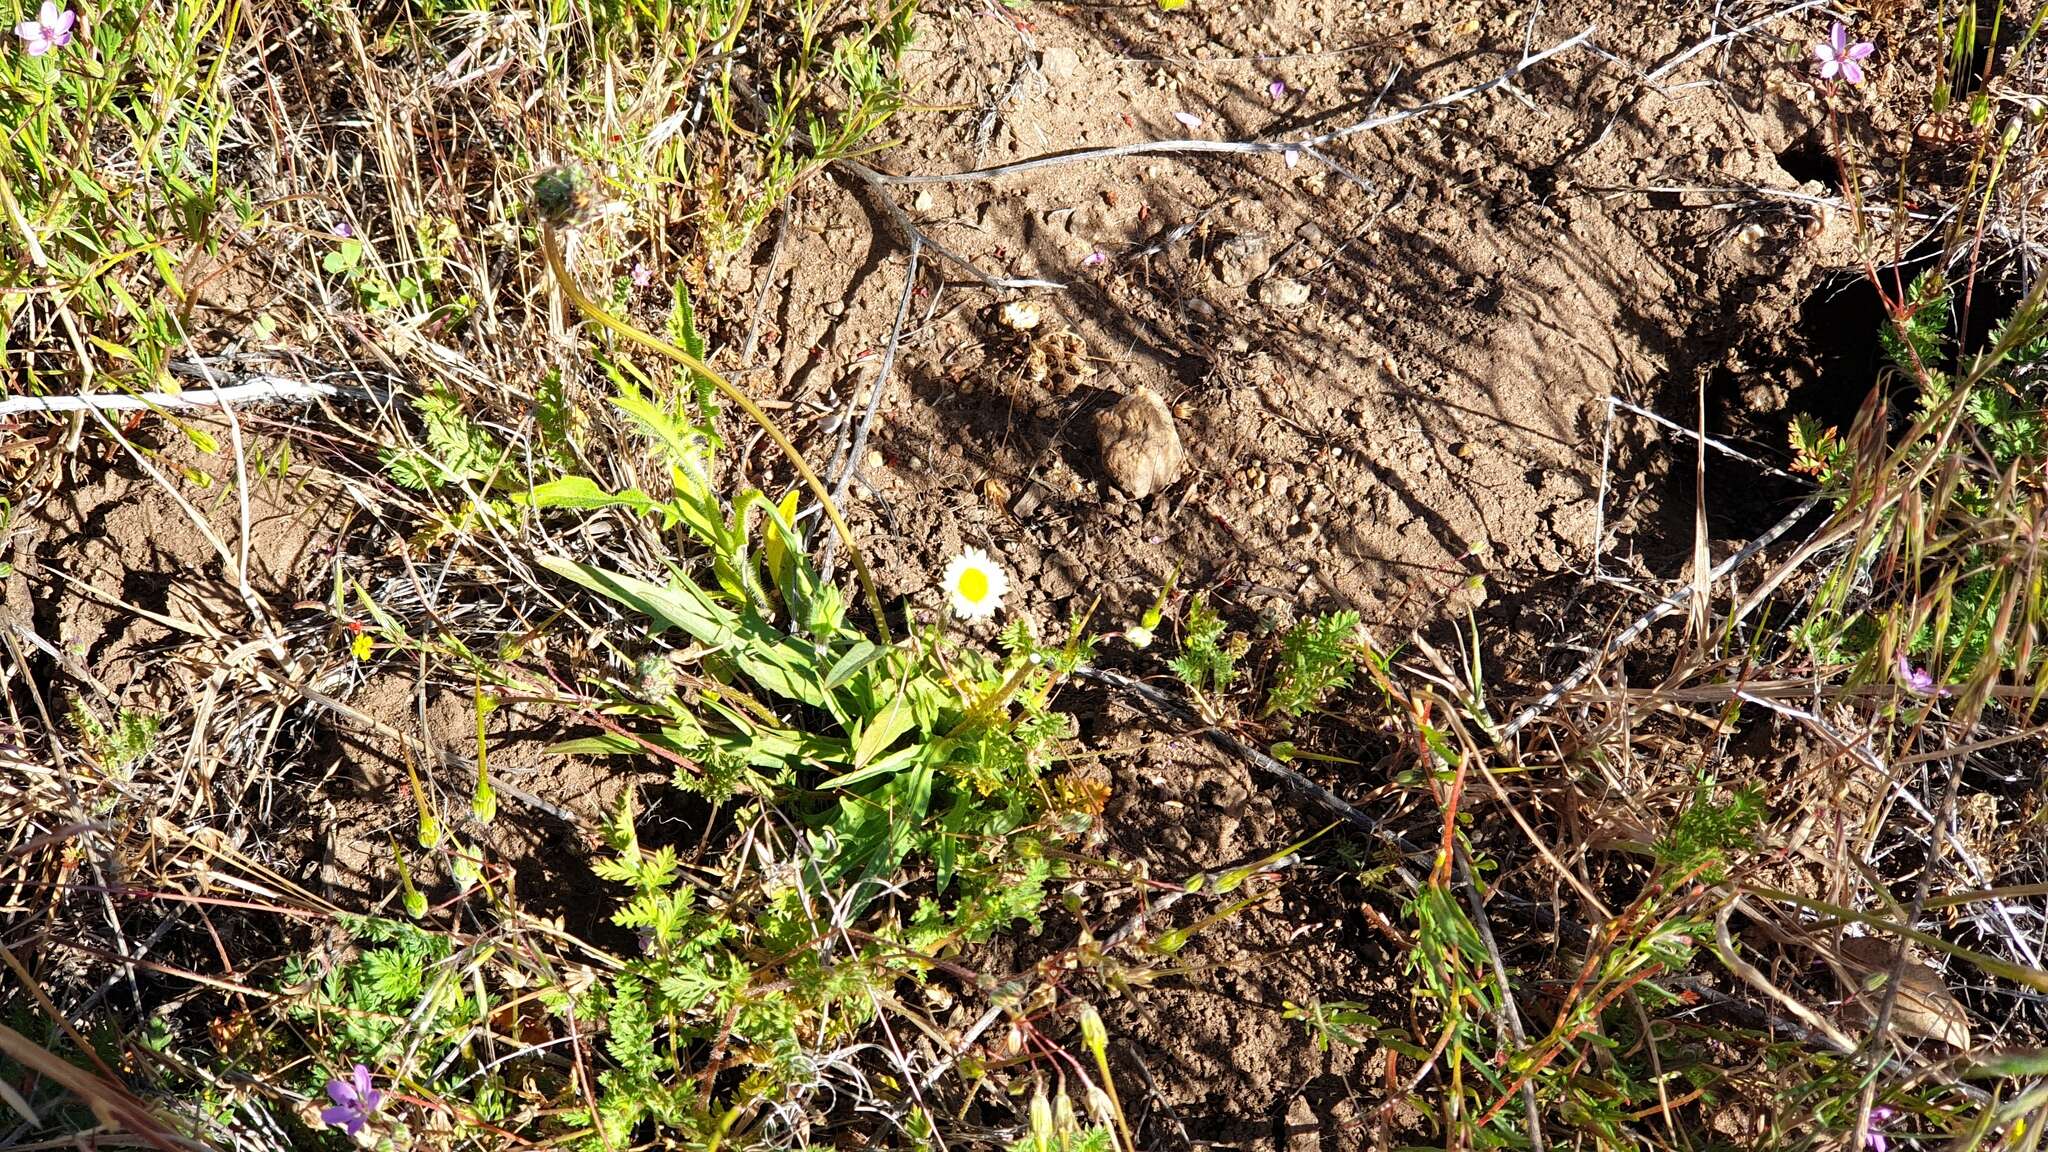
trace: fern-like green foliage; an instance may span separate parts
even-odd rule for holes
[[[119,771],[143,759],[154,749],[161,722],[160,718],[150,714],[125,708],[121,709],[111,727],[101,723],[82,700],[76,700],[70,712],[70,719],[87,751],[93,754],[107,771]]]
[[[1879,331],[1880,346],[1887,358],[1902,372],[1915,377],[1922,371],[1942,382],[1946,382],[1944,352],[1951,320],[1952,293],[1945,277],[1937,267],[1920,273],[1910,285],[1905,303],[1905,314],[1901,325],[1885,324]]]
[[[1853,454],[1836,429],[1824,426],[1811,415],[1801,414],[1796,417],[1789,433],[1789,441],[1794,455],[1792,469],[1815,477],[1826,491],[1839,492],[1850,476],[1853,463]]]
[[[1994,458],[2002,465],[2021,460],[2039,460],[2048,446],[2048,425],[2044,425],[2041,409],[2025,401],[2005,387],[1994,384],[1975,387],[1965,401],[1965,412],[1985,433]]]
[[[569,396],[562,372],[552,369],[543,374],[536,388],[534,409],[538,446],[547,461],[558,471],[567,471],[575,462],[575,445],[587,423],[584,413]]]
[[[502,476],[511,463],[509,453],[492,434],[472,420],[463,409],[460,397],[453,389],[438,386],[427,389],[412,405],[423,424],[424,449],[408,447],[384,449],[379,455],[388,475],[398,484],[421,490],[441,487],[461,481],[483,481]]]
[[[1689,806],[1679,815],[1666,837],[1652,847],[1659,864],[1677,873],[1692,873],[1711,882],[1725,875],[1725,858],[1729,852],[1753,846],[1755,832],[1767,814],[1762,791],[1752,787],[1740,788],[1725,800],[1717,800],[1710,784],[1702,782]]]
[[[1196,695],[1224,692],[1235,682],[1238,674],[1237,663],[1248,647],[1248,641],[1241,636],[1226,638],[1227,626],[1220,616],[1208,607],[1204,596],[1198,593],[1190,598],[1183,629],[1181,654],[1169,661],[1169,667]]]
[[[692,356],[702,360],[707,358],[707,345],[697,329],[694,305],[687,285],[679,279],[673,286],[672,308],[668,320],[668,333],[670,340]],[[711,451],[716,452],[724,444],[715,429],[721,406],[717,389],[711,378],[693,370],[689,375],[692,391],[692,403],[699,416],[699,432],[704,436]]]
[[[289,1003],[292,1019],[334,1031],[326,1050],[337,1068],[356,1060],[374,1067],[392,1064],[409,1041],[419,1040],[422,1062],[431,1066],[460,1042],[464,1030],[484,1015],[470,991],[447,964],[455,951],[451,938],[395,920],[373,917],[343,917],[340,923],[361,949],[354,958],[318,972],[303,958],[294,958],[286,967],[280,986],[305,989]]]
[[[1358,667],[1363,652],[1358,633],[1361,618],[1356,611],[1346,610],[1302,619],[1283,634],[1274,682],[1268,694],[1265,713],[1279,712],[1295,718],[1317,707],[1333,692],[1348,686]]]

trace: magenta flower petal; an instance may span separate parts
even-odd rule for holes
[[[54,0],[44,0],[39,13],[39,22],[46,27],[53,27],[57,22],[59,10]]]
[[[332,1127],[341,1127],[351,1138],[364,1127],[365,1121],[362,1115],[355,1110],[345,1106],[335,1106],[321,1110],[320,1117],[322,1122]]]
[[[321,1121],[330,1126],[343,1128],[351,1137],[359,1132],[382,1104],[384,1094],[375,1088],[372,1075],[365,1065],[357,1063],[347,1077],[330,1079],[324,1087],[334,1106],[321,1110]]]
[[[1951,694],[1947,688],[1938,688],[1934,676],[1930,670],[1913,666],[1905,652],[1900,652],[1896,659],[1896,670],[1901,681],[1908,691],[1921,695],[1932,695],[1947,696]]]
[[[1847,53],[1847,59],[1855,61],[1860,61],[1874,54],[1875,46],[1873,42],[1861,42],[1850,47]]]
[[[1842,77],[1847,83],[1854,85],[1861,84],[1864,79],[1864,74],[1861,68],[1853,59],[1843,59],[1839,65]]]
[[[1883,1128],[1896,1115],[1895,1110],[1887,1106],[1879,1106],[1871,1109],[1866,1132],[1865,1145],[1868,1152],[1888,1152],[1889,1140]]]
[[[1833,79],[1842,71],[1842,62],[1831,57],[1821,66],[1820,75],[1822,79]]]
[[[352,1076],[358,1103],[366,1110],[373,1110],[381,1105],[383,1094],[374,1088],[371,1073],[363,1064],[354,1065]]]
[[[1845,54],[1849,45],[1847,29],[1841,21],[1835,21],[1831,29],[1830,36],[1830,42],[1835,56],[1839,57]]]

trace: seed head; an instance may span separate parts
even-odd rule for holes
[[[544,220],[557,226],[572,225],[588,210],[591,200],[588,183],[579,171],[572,167],[560,166],[542,171],[535,179],[533,196],[536,209]]]

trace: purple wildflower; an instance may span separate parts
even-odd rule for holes
[[[1820,77],[1824,80],[1832,80],[1838,76],[1847,83],[1853,85],[1859,84],[1866,78],[1861,63],[1874,53],[1874,44],[1867,41],[1850,43],[1848,29],[1839,21],[1832,25],[1829,41],[1814,45],[1814,53],[1821,62]]]
[[[636,262],[631,271],[631,281],[635,287],[644,288],[651,286],[655,279],[654,270],[643,262]]]
[[[26,52],[31,56],[40,56],[55,49],[63,48],[71,42],[77,19],[77,13],[68,9],[60,10],[54,0],[44,0],[36,19],[20,21],[15,28],[15,35],[23,42]]]
[[[1270,98],[1277,100],[1285,96],[1287,92],[1287,86],[1281,80],[1274,80],[1268,86],[1267,90]]]
[[[345,220],[334,224],[330,230],[334,236],[346,239],[353,236],[352,226]]]
[[[1951,689],[1944,687],[1938,687],[1932,674],[1928,669],[1912,665],[1906,653],[1901,651],[1896,658],[1896,671],[1902,683],[1907,690],[1917,695],[1946,697],[1952,695]]]
[[[1091,252],[1088,256],[1084,257],[1081,263],[1085,266],[1096,266],[1105,263],[1108,258],[1106,254],[1099,250]]]
[[[356,1063],[347,1079],[331,1079],[326,1086],[326,1091],[334,1105],[321,1111],[319,1119],[330,1126],[342,1128],[351,1138],[360,1132],[382,1104],[384,1094],[373,1087],[371,1073],[362,1063]]]
[[[1865,1146],[1868,1152],[1888,1152],[1889,1142],[1883,1126],[1896,1116],[1895,1110],[1888,1106],[1878,1106],[1871,1109],[1865,1136]]]

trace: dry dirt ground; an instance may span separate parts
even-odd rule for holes
[[[1686,56],[1713,32],[1699,4],[1634,0],[1525,3],[1196,2],[1188,7],[930,4],[912,66],[921,107],[899,121],[906,143],[872,159],[889,173],[944,173],[1069,149],[1157,138],[1246,139],[1367,120],[1498,76],[1521,55],[1595,28],[1590,38],[1498,89],[1354,138],[1290,167],[1280,155],[1153,156],[1060,166],[999,180],[894,189],[921,227],[992,274],[1064,282],[1029,294],[1046,319],[1024,338],[998,320],[1002,297],[944,265],[918,285],[854,510],[890,591],[921,595],[942,558],[967,544],[989,549],[1014,573],[1018,609],[1059,620],[1101,598],[1105,621],[1129,621],[1174,573],[1243,614],[1352,606],[1389,635],[1476,615],[1494,647],[1536,657],[1562,641],[1554,615],[1593,559],[1606,401],[1619,396],[1690,426],[1699,418],[1777,461],[1790,408],[1853,406],[1869,380],[1825,381],[1810,333],[1830,317],[1816,293],[1854,256],[1847,216],[1799,198],[1834,196],[1837,179],[1806,47],[1824,31],[1816,8]],[[1125,1000],[1109,1022],[1146,1097],[1143,1122],[1223,1146],[1348,1149],[1374,1142],[1383,1088],[1372,1050],[1320,1050],[1281,1005],[1311,998],[1370,1000],[1399,980],[1398,956],[1342,890],[1307,880],[1184,955],[1185,974]],[[172,630],[107,609],[85,585],[181,620],[175,573],[219,575],[217,559],[156,481],[112,458],[39,507],[12,539],[6,605],[136,706],[180,685],[155,658]],[[759,395],[786,402],[809,451],[830,454],[837,416],[873,378],[903,284],[905,247],[863,189],[818,178],[803,190],[775,273],[768,239],[727,271],[713,347],[738,345],[762,277],[772,275],[762,370],[743,377]],[[1175,875],[1268,853],[1318,826],[1236,763],[1112,703],[1085,717],[1084,742],[1112,753],[1107,849]],[[400,738],[321,713],[249,718],[293,762],[328,842],[299,846],[298,872],[338,900],[384,891],[363,875],[388,830],[406,826]],[[1674,578],[1690,549],[1692,447],[1629,416],[1616,435],[1603,548],[1613,569],[1650,582]],[[330,559],[362,517],[319,484],[257,483],[252,583],[280,614],[330,593]],[[1102,473],[1093,415],[1140,387],[1166,400],[1189,456],[1181,478],[1141,500],[1122,495]],[[403,680],[340,679],[322,690],[426,746],[475,738],[462,696]],[[499,771],[544,801],[591,815],[627,781],[547,762],[510,739]],[[1707,472],[1714,535],[1743,539],[1776,518],[1788,492],[1718,457]],[[1883,67],[1868,90],[1837,99],[1879,153],[1911,141],[1911,126],[1884,110],[1900,93]],[[548,816],[486,831],[507,858],[562,860]],[[239,512],[216,462],[210,491],[172,474],[228,540]],[[1369,769],[1329,769],[1323,778],[1361,803],[1380,782]],[[1730,24],[1763,18],[1782,5],[1727,3]],[[1526,685],[1558,670],[1528,662],[1504,674]],[[280,437],[298,420],[272,413],[257,430]]]

